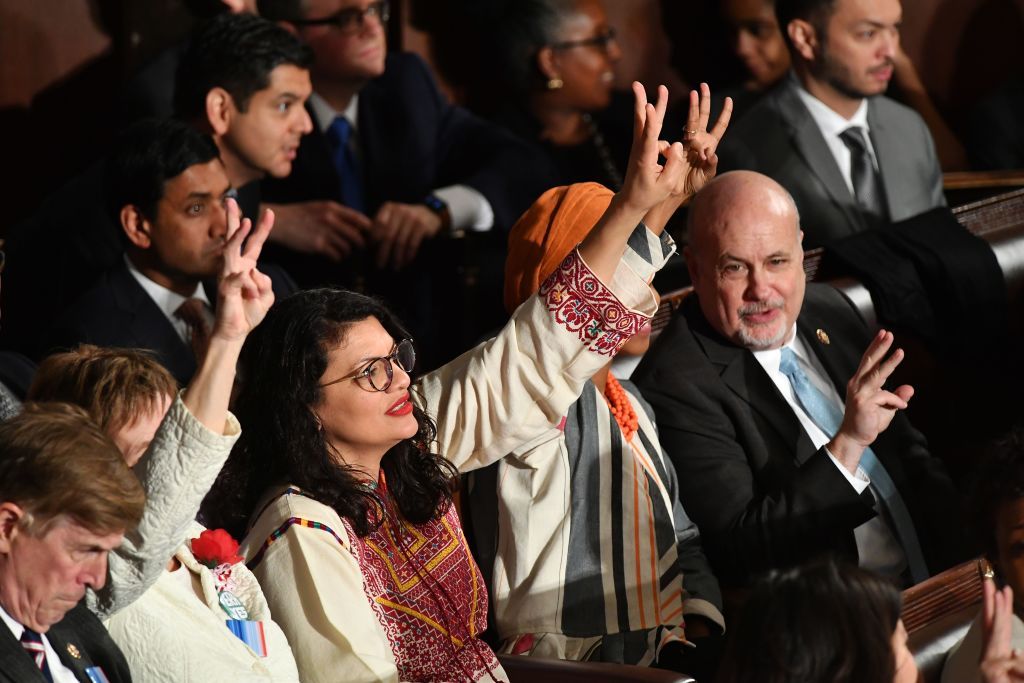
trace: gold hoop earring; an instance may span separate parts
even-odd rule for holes
[[[564,81],[557,77],[553,77],[547,81],[546,85],[548,90],[556,90],[561,89],[564,85]]]

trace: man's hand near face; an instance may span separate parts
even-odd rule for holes
[[[386,202],[381,206],[373,220],[370,230],[370,237],[376,245],[376,256],[375,263],[378,268],[383,268],[389,265],[397,271],[410,264],[415,258],[424,239],[434,238],[442,228],[442,218],[427,206],[417,204],[413,205],[394,202]]]
[[[288,248],[299,252],[322,255],[335,262],[340,262],[350,255],[354,249],[367,246],[364,234],[371,229],[371,220],[365,215],[333,200],[317,200],[286,204],[264,204],[264,207],[272,209],[276,217],[275,226],[270,239]]]

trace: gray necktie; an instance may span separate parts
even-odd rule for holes
[[[907,560],[913,582],[918,584],[929,576],[913,523],[902,497],[884,466],[870,447],[864,450],[860,463],[861,468],[866,472],[888,513],[897,536],[901,543]],[[793,351],[785,347],[781,354],[780,371],[789,379],[798,401],[812,421],[829,437],[834,436],[841,426],[843,415],[835,403],[822,394],[809,380],[801,368]]]
[[[879,175],[875,170],[864,131],[860,126],[852,126],[840,133],[840,138],[849,150],[851,157],[851,177],[855,196],[859,204],[866,212],[884,220],[888,221],[888,212],[885,198]]]

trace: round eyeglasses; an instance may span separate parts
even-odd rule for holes
[[[396,343],[389,355],[369,360],[363,369],[352,375],[346,376],[318,385],[322,388],[348,380],[354,380],[363,388],[369,391],[383,392],[388,390],[392,384],[394,372],[392,363],[397,364],[399,368],[410,374],[415,365],[416,356],[413,341],[409,339],[404,339]]]

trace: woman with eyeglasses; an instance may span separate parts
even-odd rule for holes
[[[593,181],[617,190],[621,187],[630,146],[630,97],[613,89],[614,71],[623,53],[601,0],[428,0],[412,3],[412,22],[432,36],[432,50],[438,67],[468,108],[543,148],[554,186]]]
[[[505,680],[505,675],[492,650],[479,637],[487,624],[487,590],[468,549],[452,499],[459,471],[483,466],[555,429],[587,380],[655,312],[656,302],[646,280],[622,263],[630,234],[651,208],[676,199],[689,182],[712,175],[718,158],[693,145],[662,145],[666,163],[658,165],[658,143],[668,91],[660,89],[657,107],[647,104],[643,88],[636,84],[636,129],[632,163],[625,184],[590,234],[496,337],[412,384],[414,350],[398,320],[377,300],[351,292],[323,289],[304,292],[278,303],[247,343],[240,363],[244,380],[235,408],[245,431],[205,507],[214,524],[247,533],[241,547],[294,651],[302,681],[379,680],[428,681]]]

